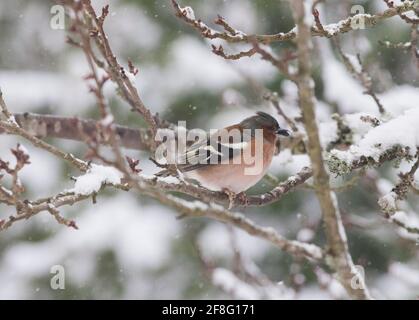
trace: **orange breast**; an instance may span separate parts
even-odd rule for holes
[[[196,179],[208,188],[218,190],[225,188],[237,193],[244,191],[257,183],[265,174],[270,165],[273,157],[275,145],[272,139],[268,140],[264,138],[262,147],[257,147],[254,141],[247,147],[251,150],[244,150],[241,156],[241,164],[236,164],[232,163],[228,164],[209,165],[189,173],[188,174],[189,177]],[[256,159],[253,161],[260,161],[260,163],[249,162],[249,158],[245,159],[245,153]],[[255,155],[258,150],[263,150],[263,154]]]

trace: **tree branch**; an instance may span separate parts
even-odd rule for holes
[[[13,115],[19,126],[31,134],[39,138],[57,138],[85,142],[85,136],[94,137],[97,142],[104,145],[110,145],[109,137],[100,134],[99,121],[91,119],[81,119],[77,117],[68,117],[52,115],[45,115],[29,113],[15,113]],[[151,150],[153,137],[150,130],[141,128],[135,129],[120,125],[116,125],[115,130],[120,140],[121,146],[128,149],[141,150]],[[0,127],[0,134],[5,132]]]
[[[16,123],[5,121],[0,121],[0,127],[8,133],[14,134],[22,137],[31,142],[34,146],[44,150],[48,152],[65,161],[70,163],[77,168],[82,171],[86,171],[88,167],[87,163],[77,158],[73,155],[69,153],[64,152],[52,145],[47,143],[40,139],[34,136],[30,133],[20,127]]]
[[[347,291],[353,298],[362,299],[370,299],[368,290],[365,285],[364,280],[357,271],[350,256],[345,231],[342,222],[335,193],[330,189],[329,178],[324,166],[321,147],[314,109],[314,83],[311,77],[311,51],[312,45],[310,27],[305,21],[305,15],[310,13],[305,12],[303,0],[294,0],[290,1],[294,18],[296,22],[298,30],[297,46],[298,54],[298,70],[297,81],[299,92],[299,102],[308,138],[308,153],[310,157],[313,169],[313,175],[315,191],[321,207],[328,244],[329,261],[331,266],[337,273],[340,281]],[[360,288],[353,288],[351,281],[356,275],[361,284]]]
[[[211,28],[193,15],[189,15],[185,9],[180,7],[176,1],[172,0],[176,16],[200,32],[203,37],[210,39],[221,39],[231,43],[247,43],[251,44],[255,42],[266,44],[273,42],[294,40],[297,34],[296,27],[286,33],[281,32],[274,34],[261,35],[255,34],[246,34],[240,31],[233,29],[234,33],[224,27],[224,31],[218,31]],[[311,26],[310,30],[311,36],[328,37],[328,38],[354,30],[355,22],[364,19],[366,27],[371,27],[383,20],[393,17],[402,13],[414,10],[415,6],[413,1],[405,1],[403,4],[389,8],[382,12],[377,14],[358,14],[342,20],[337,24],[323,25],[323,29],[320,29],[316,26]]]

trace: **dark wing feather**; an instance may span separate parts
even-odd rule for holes
[[[246,147],[250,141],[251,137],[242,135],[240,143],[232,143],[219,141],[216,137],[219,134],[215,133],[215,134],[195,143],[186,150],[185,154],[181,155],[178,159],[179,164],[178,167],[181,171],[186,172],[211,165],[223,163],[228,163],[228,161],[241,154],[243,147]]]

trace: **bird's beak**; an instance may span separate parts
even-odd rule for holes
[[[286,136],[290,136],[291,135],[290,131],[289,131],[285,129],[278,129],[276,133],[280,135]]]

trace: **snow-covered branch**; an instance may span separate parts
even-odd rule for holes
[[[293,12],[294,19],[297,25],[298,31],[297,43],[298,61],[298,75],[297,79],[299,102],[308,139],[308,146],[307,151],[310,158],[313,169],[314,188],[321,207],[328,244],[329,258],[330,265],[337,272],[339,280],[353,298],[362,299],[369,299],[370,297],[368,289],[365,284],[364,279],[359,278],[363,285],[358,289],[355,289],[351,284],[351,279],[358,274],[349,252],[345,230],[342,221],[335,193],[331,190],[329,182],[329,177],[324,164],[318,128],[316,121],[316,116],[314,110],[314,82],[311,75],[312,71],[311,54],[312,44],[310,28],[306,21],[306,16],[309,14],[303,0],[290,1]]]
[[[332,173],[339,175],[348,173],[352,171],[354,167],[365,166],[375,166],[389,160],[396,159],[400,160],[403,159],[411,160],[415,157],[419,143],[419,132],[417,124],[419,120],[419,108],[413,108],[407,110],[400,115],[371,129],[355,144],[351,145],[349,149],[344,151],[335,149],[330,151],[327,162]]]
[[[297,27],[287,32],[281,32],[274,34],[261,35],[259,34],[247,34],[232,27],[223,19],[218,19],[214,22],[223,27],[223,31],[214,30],[195,16],[193,9],[189,7],[182,8],[175,0],[171,0],[177,16],[191,26],[198,30],[203,37],[210,39],[220,39],[232,43],[247,43],[251,44],[257,42],[266,44],[281,41],[287,41],[295,39],[297,35]],[[381,13],[373,14],[357,14],[335,23],[324,25],[322,29],[317,26],[311,26],[310,31],[312,36],[327,37],[332,37],[355,30],[356,22],[363,18],[366,27],[371,27],[383,20],[414,10],[415,6],[414,1],[405,1],[403,4],[389,8]]]

